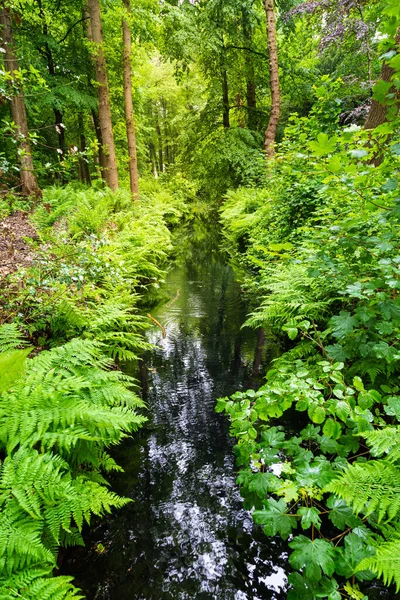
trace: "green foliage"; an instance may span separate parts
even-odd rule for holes
[[[145,419],[135,411],[144,404],[131,390],[132,380],[118,371],[110,370],[112,363],[102,352],[104,347],[102,342],[76,339],[65,345],[26,361],[27,350],[10,351],[0,354],[0,369],[9,368],[8,359],[12,359],[17,366],[6,382],[2,382],[0,412],[0,445],[5,456],[0,469],[0,564],[1,568],[0,589],[3,598],[17,598],[22,594],[27,598],[81,598],[66,577],[48,578],[56,564],[58,545],[82,544],[81,530],[84,522],[89,523],[91,515],[100,515],[125,505],[129,501],[108,490],[101,472],[118,468],[106,449],[140,426]],[[6,338],[6,332],[2,329],[2,339]]]
[[[364,598],[364,582],[377,577],[400,588],[400,575],[398,562],[400,494],[399,474],[400,444],[398,440],[400,416],[398,339],[400,322],[398,290],[399,274],[398,146],[400,123],[393,110],[387,122],[370,133],[355,126],[339,128],[334,99],[339,87],[325,78],[316,93],[319,98],[308,117],[293,117],[274,161],[270,162],[268,187],[264,190],[241,189],[228,193],[221,211],[226,247],[240,268],[252,307],[247,326],[271,328],[286,338],[287,351],[270,366],[265,383],[257,390],[241,391],[218,401],[217,410],[230,416],[232,434],[237,440],[235,452],[240,470],[238,480],[246,509],[253,510],[254,521],[263,525],[265,533],[291,539],[289,561],[295,572],[289,576],[289,598],[330,598]],[[281,425],[294,418],[304,424],[298,434]],[[390,89],[377,86],[376,94],[391,107]],[[297,190],[292,206],[292,190]]]

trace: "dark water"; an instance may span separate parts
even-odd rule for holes
[[[145,359],[142,371],[143,389],[148,405],[149,424],[143,430],[118,448],[114,456],[126,471],[111,482],[116,492],[134,499],[134,503],[106,518],[86,532],[86,549],[73,549],[63,565],[63,573],[72,574],[89,599],[104,600],[153,599],[220,599],[233,600],[282,599],[286,597],[286,545],[279,540],[267,539],[243,508],[235,481],[236,473],[226,419],[214,411],[215,399],[250,384],[257,345],[255,332],[240,329],[245,317],[245,308],[231,269],[218,251],[218,241],[210,237],[201,226],[196,226],[180,240],[183,259],[178,258],[164,285],[168,300],[151,313],[166,329],[166,338],[156,326],[148,332],[148,339],[157,346]],[[274,347],[267,344],[266,352],[273,355]]]

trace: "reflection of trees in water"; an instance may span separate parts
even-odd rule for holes
[[[72,558],[64,568],[66,573],[75,572],[88,597],[100,600],[163,599],[219,599],[239,600],[258,598],[269,600],[283,599],[286,593],[273,590],[274,568],[286,566],[283,556],[285,545],[282,541],[267,539],[243,509],[235,481],[234,457],[226,419],[214,411],[216,397],[227,394],[244,385],[250,377],[257,341],[256,333],[239,329],[246,313],[232,272],[215,250],[215,242],[197,227],[186,264],[172,271],[167,282],[171,298],[175,298],[177,288],[181,292],[172,305],[160,307],[154,314],[167,329],[167,340],[162,340],[158,329],[151,334],[160,346],[145,356],[141,368],[141,376],[151,418],[146,428],[115,451],[116,458],[126,471],[114,479],[115,491],[133,497],[135,502],[90,530],[87,537],[89,549],[101,541],[108,550],[103,554],[73,551]]]

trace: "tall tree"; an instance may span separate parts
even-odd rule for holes
[[[131,11],[130,0],[124,0],[124,4],[126,12],[122,22],[123,30],[123,41],[124,45],[123,56],[124,101],[125,107],[126,130],[127,134],[129,161],[130,187],[132,194],[135,199],[139,198],[136,139],[132,93],[131,60],[131,36],[129,18]]]
[[[90,20],[90,41],[95,44],[94,59],[96,78],[98,84],[99,114],[99,118],[106,164],[105,175],[108,186],[113,190],[118,189],[118,177],[116,156],[112,124],[107,74],[102,31],[100,7],[99,0],[88,0],[88,9]]]
[[[387,118],[388,108],[388,103],[382,103],[375,99],[373,99],[366,121],[364,125],[365,129],[374,129],[385,122]],[[379,80],[386,83],[390,83],[395,72],[394,68],[385,62],[384,62],[380,73]],[[400,45],[400,29],[398,27],[395,38],[395,46],[397,50]],[[398,109],[398,93],[393,85],[392,92],[397,95],[396,100]]]
[[[265,0],[265,7],[267,26],[267,40],[269,56],[270,78],[271,102],[271,112],[267,128],[265,132],[265,151],[267,158],[271,158],[275,152],[274,145],[276,138],[277,129],[280,118],[281,103],[280,98],[280,90],[278,64],[278,57],[274,8],[274,0]]]
[[[2,27],[1,37],[4,48],[4,67],[11,77],[11,114],[15,127],[15,134],[18,141],[18,150],[20,169],[21,190],[24,195],[29,195],[40,196],[41,192],[35,175],[33,162],[31,153],[31,149],[24,96],[20,85],[14,75],[19,71],[18,61],[15,49],[11,16],[9,8],[5,6],[4,0],[0,6],[0,24]]]

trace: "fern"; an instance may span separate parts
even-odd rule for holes
[[[326,490],[332,492],[347,502],[357,514],[361,512],[369,516],[375,513],[378,523],[384,519],[393,520],[400,512],[400,469],[386,459],[367,463],[358,463],[348,466],[345,472],[327,486]]]
[[[52,572],[51,568],[44,568],[40,566],[32,566],[31,568],[19,570],[10,577],[6,578],[0,575],[0,599],[5,600],[37,600],[80,600],[84,598],[72,584],[72,577],[61,576],[57,577],[52,577]]]
[[[3,324],[0,328],[0,353],[10,351],[8,350],[13,350],[27,346],[27,342],[25,338],[15,323],[9,324]]]
[[[396,541],[384,542],[380,542],[376,547],[376,554],[373,556],[362,560],[358,566],[356,571],[360,571],[368,569],[374,572],[379,577],[383,579],[385,585],[390,585],[394,580],[396,587],[396,591],[398,592],[400,588],[400,540],[394,540]]]
[[[0,445],[7,454],[0,468],[0,571],[4,573],[0,583],[0,597],[17,598],[23,588],[23,598],[57,599],[80,598],[68,578],[47,578],[56,563],[58,545],[82,544],[81,531],[84,523],[89,523],[92,515],[100,516],[124,505],[131,500],[120,497],[107,488],[107,483],[101,473],[120,469],[107,451],[107,447],[118,442],[141,425],[145,419],[135,411],[144,404],[132,391],[132,379],[119,371],[111,370],[112,360],[103,354],[104,344],[98,341],[76,339],[63,346],[43,353],[26,362],[27,349],[0,354],[0,370],[15,363],[11,387],[5,389],[10,381],[4,379],[2,398],[0,405]]]

